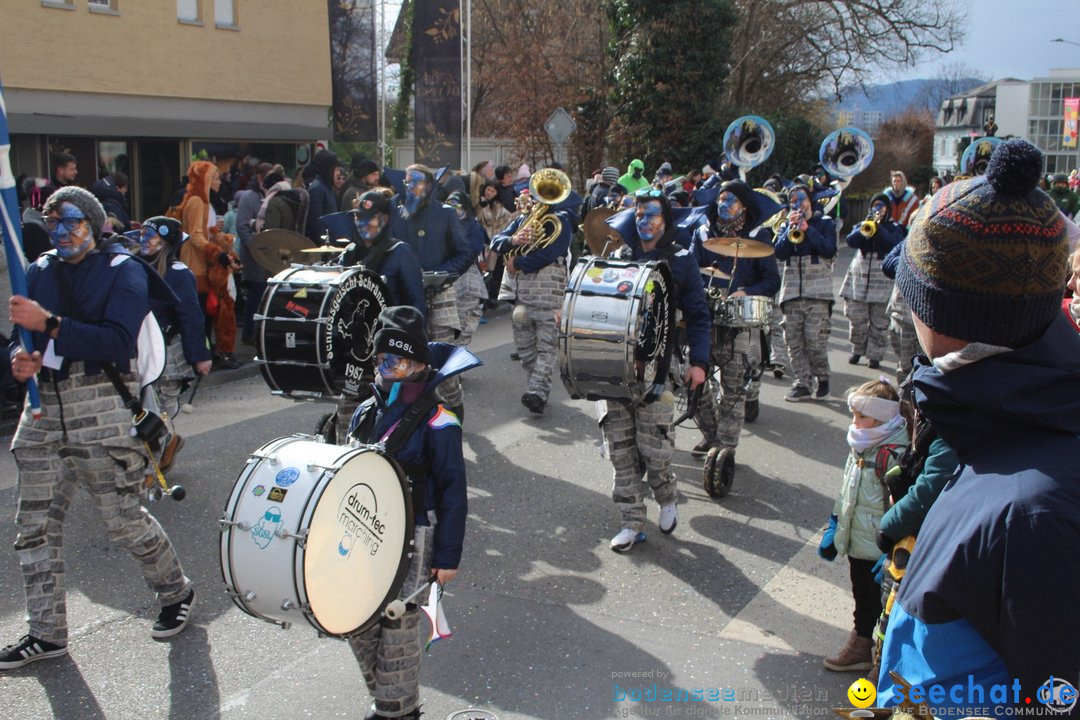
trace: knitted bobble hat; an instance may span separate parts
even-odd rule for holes
[[[54,208],[58,210],[62,203],[67,202],[79,209],[89,222],[94,240],[100,240],[107,217],[105,211],[99,200],[90,192],[78,186],[70,185],[61,188],[52,193],[42,207],[42,215],[48,215]]]
[[[916,214],[901,255],[896,282],[914,314],[935,332],[957,339],[1015,348],[1038,338],[1060,312],[1068,250],[1064,218],[1050,198],[1036,187],[1043,167],[1041,151],[1027,141],[1013,138],[997,146],[983,176],[946,185]]]

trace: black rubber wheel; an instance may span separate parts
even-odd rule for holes
[[[182,501],[186,496],[186,490],[182,486],[178,485],[171,485],[170,497],[175,501]]]
[[[337,414],[336,411],[324,415],[317,421],[314,435],[322,437],[323,441],[328,444],[337,444],[337,429],[336,422]]]
[[[722,498],[728,495],[733,484],[734,476],[734,451],[729,448],[712,448],[706,457],[703,474],[703,485],[706,492],[713,498]]]

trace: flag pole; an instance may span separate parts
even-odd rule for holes
[[[2,234],[12,291],[16,295],[27,296],[27,288],[25,272],[26,260],[22,245],[21,226],[15,181],[10,162],[10,138],[2,82],[0,82],[0,234]],[[26,382],[30,407],[34,419],[41,418],[41,407],[39,394],[35,380],[32,376]],[[32,335],[28,329],[17,326],[20,341],[24,351],[31,352],[33,347]]]

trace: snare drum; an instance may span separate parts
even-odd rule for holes
[[[369,445],[351,448],[315,442],[305,435],[275,439],[253,453],[237,479],[221,520],[220,565],[227,592],[245,613],[286,627],[303,620],[324,635],[344,636],[370,627],[398,595],[408,569],[414,529],[411,497],[404,476],[397,466]]]
[[[770,298],[765,296],[742,296],[727,299],[723,302],[722,313],[723,322],[719,323],[731,327],[763,327],[768,325],[772,302]]]
[[[673,347],[675,332],[674,284],[669,269],[664,262],[615,260],[596,257],[583,257],[577,263],[571,275],[562,306],[559,340],[560,375],[572,398],[624,400],[640,403],[651,385],[664,382]]]
[[[361,386],[373,377],[373,337],[381,310],[389,304],[386,286],[378,276],[362,268],[329,266],[294,266],[269,280],[256,319],[257,358],[264,379],[274,393],[299,398],[337,397],[357,394]]]

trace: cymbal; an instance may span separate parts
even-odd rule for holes
[[[606,243],[608,256],[624,244],[622,237],[616,230],[606,223],[607,218],[615,214],[615,210],[605,207],[597,207],[588,213],[583,224],[585,239],[592,255],[600,255],[603,251]]]
[[[774,247],[767,243],[739,237],[718,237],[707,239],[703,244],[705,249],[718,254],[730,257],[759,258],[767,257],[774,254]]]
[[[300,252],[305,248],[311,248],[314,244],[306,236],[289,230],[279,229],[270,229],[256,234],[252,237],[249,249],[253,258],[263,268],[273,275],[289,268],[291,263],[304,261],[305,256]]]
[[[334,253],[341,252],[344,248],[330,245],[325,245],[317,247],[304,248],[299,252],[306,253]]]
[[[706,274],[721,280],[730,280],[732,276],[728,273],[722,271],[717,268],[709,267],[701,267],[700,269],[702,274]]]

